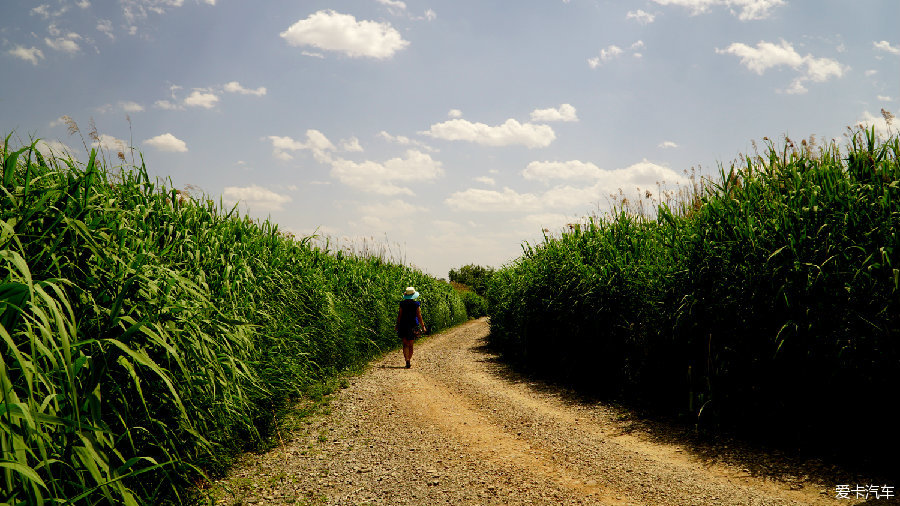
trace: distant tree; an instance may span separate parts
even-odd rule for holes
[[[484,295],[488,281],[495,272],[493,268],[470,264],[449,271],[449,279],[454,282],[466,285],[472,289],[476,293],[480,295]]]

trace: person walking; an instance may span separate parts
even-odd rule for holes
[[[413,344],[415,339],[419,337],[419,329],[423,334],[426,330],[420,308],[420,302],[416,300],[420,295],[412,286],[406,288],[399,306],[398,316],[395,328],[403,344],[403,353],[406,363],[406,368],[411,368],[411,360],[413,353]]]

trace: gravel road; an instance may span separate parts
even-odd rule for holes
[[[430,337],[416,346],[412,369],[405,369],[401,352],[393,352],[372,364],[364,374],[350,378],[350,386],[337,393],[328,410],[306,419],[299,430],[283,435],[282,445],[266,454],[247,454],[212,490],[213,500],[220,504],[391,505],[520,505],[598,504],[621,505],[859,505],[864,499],[835,499],[835,483],[814,482],[802,473],[773,475],[692,449],[691,445],[666,442],[631,422],[621,409],[579,399],[565,391],[513,375],[484,345],[489,325],[482,318]]]

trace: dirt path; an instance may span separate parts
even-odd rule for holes
[[[485,319],[473,321],[422,342],[416,349],[412,369],[405,369],[400,351],[387,355],[337,395],[328,413],[314,416],[278,448],[264,455],[248,455],[213,490],[219,504],[306,504],[375,505],[588,504],[731,505],[856,504],[864,501],[834,499],[835,483],[815,484],[798,477],[789,481],[771,480],[743,468],[705,459],[679,445],[658,442],[622,419],[621,412],[604,405],[578,402],[555,389],[515,377],[483,347],[488,328]]]

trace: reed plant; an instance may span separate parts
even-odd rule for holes
[[[340,371],[396,346],[393,325],[403,287],[414,284],[421,292],[427,326],[436,331],[467,319],[462,301],[450,286],[389,258],[333,251],[281,232],[275,224],[248,218],[211,200],[151,180],[144,164],[112,166],[92,151],[86,164],[69,157],[43,156],[32,143],[14,150],[8,136],[0,149],[0,441],[0,504],[154,504],[181,500],[194,481],[226,468],[235,452],[264,445],[276,411]]]
[[[488,293],[492,339],[510,358],[531,369],[565,379],[591,391],[690,419],[700,426],[718,425],[785,445],[884,461],[900,448],[889,404],[900,379],[900,143],[896,134],[880,139],[873,130],[850,130],[846,145],[815,146],[814,139],[797,144],[786,138],[782,146],[768,140],[761,153],[743,157],[674,202],[660,202],[652,215],[615,210],[605,218],[594,217],[536,245],[525,244],[523,256],[496,272]]]

